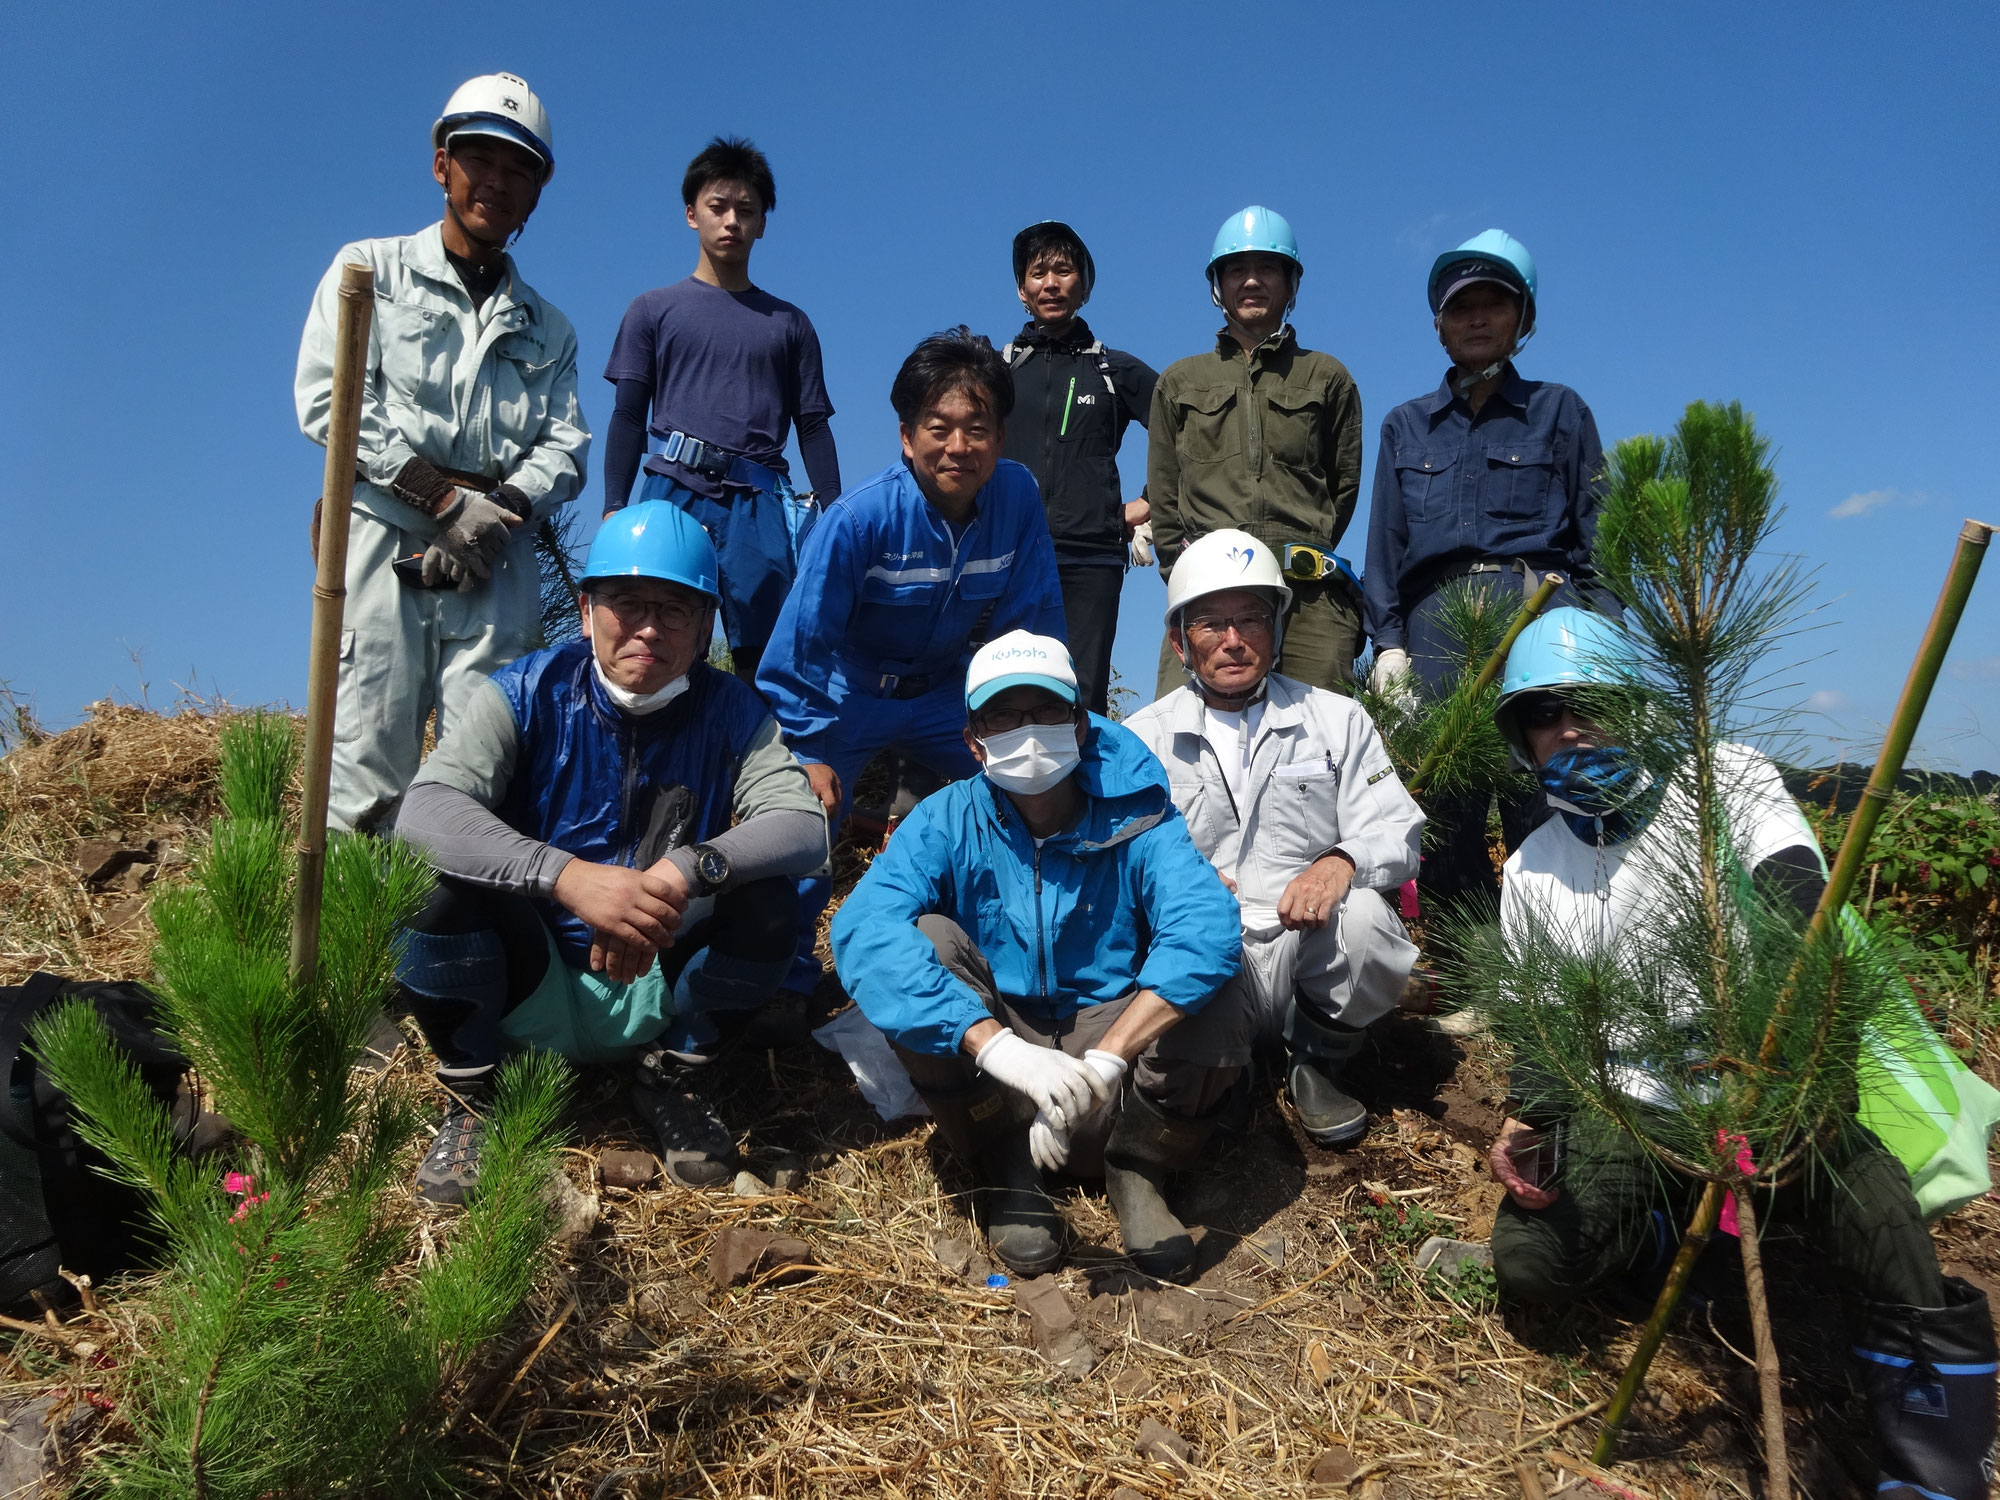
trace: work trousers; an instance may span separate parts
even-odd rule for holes
[[[1225,986],[1200,1010],[1180,1021],[1147,1047],[1131,1065],[1132,1085],[1165,1114],[1186,1118],[1203,1118],[1221,1106],[1251,1056],[1252,1023],[1244,992]],[[1137,993],[1110,1002],[1083,1006],[1066,1015],[1053,1015],[1029,1008],[1025,999],[999,994],[990,965],[969,934],[949,918],[934,914],[919,918],[917,926],[933,944],[942,964],[971,988],[994,1018],[1032,1044],[1055,1048],[1075,1058],[1099,1044]],[[895,1050],[919,1091],[967,1092],[982,1082],[972,1056],[961,1048],[948,1056],[918,1053],[898,1045]],[[1033,1108],[1021,1095],[1016,1108],[1023,1128],[1032,1120]]]
[[[905,699],[874,697],[842,686],[839,713],[828,730],[815,741],[815,753],[837,774],[842,798],[829,823],[836,840],[851,808],[855,781],[875,754],[892,749],[949,780],[978,774],[978,764],[963,741],[966,718],[962,672],[953,671],[948,681],[916,697]],[[829,875],[811,875],[798,881],[799,911],[794,963],[785,987],[810,996],[822,971],[816,954],[819,919],[833,894]]]
[[[733,488],[719,499],[699,495],[665,476],[642,471],[635,501],[669,500],[701,523],[717,550],[721,613],[726,637],[740,672],[752,671],[766,648],[795,575],[796,547],[802,545],[807,525],[794,538],[792,508],[798,505],[787,482],[781,478],[772,492]]]
[[[1346,1059],[1351,1054],[1351,1030],[1364,1028],[1397,1004],[1418,955],[1394,909],[1374,890],[1353,887],[1326,926],[1306,933],[1275,927],[1244,931],[1242,969],[1223,987],[1249,1015],[1254,1036],[1261,1042],[1283,1041],[1292,1057]],[[1344,1039],[1336,1028],[1347,1028],[1350,1036]]]
[[[1314,686],[1345,694],[1351,693],[1354,680],[1353,665],[1361,647],[1361,622],[1358,593],[1343,579],[1310,581],[1287,580],[1294,597],[1284,616],[1282,644],[1275,668],[1278,673]],[[1163,639],[1155,696],[1164,696],[1189,680],[1168,634]]]
[[[500,1021],[542,987],[552,960],[548,930],[535,903],[524,895],[497,891],[440,874],[430,900],[409,925],[414,933],[451,937],[491,934],[500,943],[504,980],[493,993],[434,996],[405,988],[404,996],[446,1074],[466,1075],[496,1065],[508,1049]],[[711,899],[690,903],[688,923],[657,959],[667,989],[673,989],[684,972],[699,971],[702,982],[681,986],[678,998],[686,1012],[674,1015],[671,1026],[684,1030],[719,1012],[753,1010],[771,995],[779,977],[770,960],[789,940],[796,923],[796,888],[790,879],[777,877],[744,883]]]
[[[1058,560],[1058,575],[1066,623],[1067,638],[1081,700],[1093,713],[1107,714],[1112,654],[1125,569],[1121,557],[1098,562]]]
[[[1623,1275],[1665,1269],[1693,1215],[1701,1186],[1657,1166],[1628,1135],[1600,1119],[1564,1124],[1558,1200],[1545,1210],[1527,1210],[1508,1198],[1500,1208],[1491,1238],[1495,1275],[1503,1291],[1522,1302],[1561,1304],[1590,1293]],[[1814,1257],[1831,1266],[1850,1294],[1877,1303],[1919,1307],[1943,1307],[1944,1293],[1936,1253],[1903,1167],[1866,1128],[1851,1122],[1797,1183],[1756,1197],[1759,1226],[1804,1229]]]
[[[329,826],[335,830],[386,831],[421,761],[425,723],[435,709],[441,739],[471,693],[489,674],[530,650],[540,637],[539,573],[530,526],[521,526],[495,565],[490,579],[467,592],[413,587],[401,582],[391,566],[398,558],[423,553],[430,539],[411,534],[357,511],[350,522],[329,804]]]

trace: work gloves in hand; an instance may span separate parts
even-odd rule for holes
[[[1037,1166],[1046,1172],[1058,1170],[1067,1163],[1072,1133],[1081,1130],[1106,1109],[1117,1096],[1119,1085],[1128,1067],[1125,1060],[1113,1053],[1097,1049],[1088,1049],[1082,1061],[1102,1082],[1103,1092],[1087,1113],[1066,1126],[1057,1123],[1039,1110],[1030,1128],[1030,1153]]]
[[[1369,689],[1380,696],[1405,683],[1412,670],[1409,654],[1404,649],[1392,647],[1378,650],[1368,680]]]
[[[1098,1104],[1109,1097],[1110,1089],[1097,1069],[1054,1048],[1033,1045],[1005,1027],[981,1047],[975,1059],[976,1066],[994,1080],[1027,1096],[1051,1123],[1065,1129],[1087,1117]]]
[[[1153,540],[1153,523],[1149,520],[1134,528],[1129,543],[1129,558],[1132,566],[1144,568],[1152,566],[1156,556]]]
[[[439,528],[436,544],[471,578],[482,582],[490,577],[493,565],[508,546],[514,529],[523,520],[519,513],[493,498],[459,488],[454,500],[435,515]]]
[[[460,591],[469,591],[478,582],[435,539],[428,547],[422,557],[422,577],[425,587],[433,589],[454,587]]]

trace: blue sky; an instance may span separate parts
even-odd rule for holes
[[[1541,329],[1522,368],[1579,389],[1607,438],[1668,429],[1689,399],[1741,399],[1776,443],[1789,514],[1782,541],[1819,569],[1821,615],[1795,695],[1826,715],[1804,725],[1873,753],[1965,515],[2000,521],[1989,462],[1996,396],[1991,259],[2000,231],[1990,134],[2000,111],[2000,20],[1991,6],[1654,6],[1085,6],[1052,11],[928,5],[668,7],[362,4],[338,8],[96,5],[10,9],[3,34],[11,171],[0,248],[12,291],[0,384],[11,436],[0,472],[0,678],[58,724],[107,692],[171,702],[177,684],[242,702],[302,699],[311,583],[304,527],[322,456],[297,433],[290,396],[298,335],[312,286],[344,240],[417,230],[438,216],[426,132],[445,96],[466,76],[503,67],[524,74],[552,110],[560,169],[517,251],[524,274],[579,327],[586,413],[602,434],[611,389],[598,378],[625,303],[693,267],[676,188],[683,164],[712,132],[747,132],[773,157],[781,200],[752,268],[758,283],[806,308],[821,331],[844,473],[852,482],[896,457],[887,386],[899,359],[922,334],[960,320],[999,336],[1017,324],[1007,242],[1024,222],[1060,215],[1086,235],[1101,271],[1092,326],[1158,367],[1206,345],[1217,323],[1201,274],[1214,226],[1246,202],[1276,206],[1296,225],[1307,269],[1295,321],[1305,342],[1340,356],[1359,381],[1369,433],[1363,508],[1340,549],[1360,563],[1379,418],[1443,372],[1422,293],[1432,255],[1493,224],[1525,240],[1542,268]],[[1977,592],[1919,741],[1930,764],[2000,767],[2000,565]],[[1131,574],[1116,658],[1126,680],[1150,689],[1163,588]],[[1124,455],[1129,493],[1143,475],[1143,433]],[[602,508],[596,462],[582,509]]]

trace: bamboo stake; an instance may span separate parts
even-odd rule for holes
[[[1555,592],[1565,582],[1561,574],[1547,573],[1533,593],[1526,599],[1482,668],[1470,691],[1470,696],[1475,698],[1502,673],[1508,655],[1519,636],[1532,621],[1540,615]],[[1433,748],[1405,787],[1414,798],[1433,772],[1447,747],[1441,745]]]
[[[373,276],[371,267],[347,264],[342,271],[322,497],[309,664],[303,806],[296,848],[298,876],[294,896],[290,973],[294,985],[310,985],[317,962],[340,643],[344,611],[346,555],[373,304]]]
[[[1754,1339],[1755,1365],[1759,1384],[1766,1449],[1766,1496],[1771,1500],[1791,1500],[1792,1491],[1784,1427],[1780,1369],[1771,1328],[1766,1285],[1762,1272],[1758,1228],[1748,1180],[1732,1189],[1738,1217],[1738,1231]]]
[[[1809,927],[1809,942],[1825,938],[1864,866],[1872,833],[1893,791],[1994,531],[1994,526],[1968,519],[1961,528],[1953,560],[1861,801],[1853,815]],[[1706,1184],[1690,1228],[1606,1415],[1593,1456],[1598,1464],[1609,1462],[1618,1431],[1644,1379],[1700,1250],[1704,1247],[1719,1215],[1724,1188],[1718,1179]],[[1790,1006],[1790,985],[1768,1023],[1759,1051],[1758,1065],[1769,1068],[1778,1058],[1781,1026]]]

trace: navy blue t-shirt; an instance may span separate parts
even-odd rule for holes
[[[784,450],[793,423],[803,417],[828,417],[834,411],[824,385],[820,345],[813,325],[801,309],[758,289],[732,293],[692,277],[642,294],[629,305],[604,372],[608,381],[640,380],[651,386],[651,429],[662,436],[675,429],[789,475]],[[699,494],[720,495],[721,484],[653,454],[644,461],[647,470],[665,474]]]

